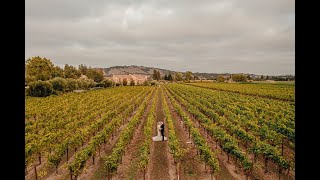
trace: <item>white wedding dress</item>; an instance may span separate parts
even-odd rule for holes
[[[162,141],[162,136],[160,131],[161,129],[160,124],[158,124],[157,127],[157,136],[152,137],[153,141]],[[164,140],[167,140],[167,137],[164,137]]]

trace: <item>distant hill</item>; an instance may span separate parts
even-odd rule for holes
[[[107,76],[117,75],[122,74],[141,74],[152,75],[154,70],[155,70],[159,71],[161,76],[168,75],[170,72],[172,75],[176,72],[174,71],[163,69],[150,67],[138,66],[133,65],[131,66],[115,66],[107,68],[104,68],[105,74]]]
[[[154,70],[158,70],[162,76],[171,74],[174,75],[174,73],[179,72],[165,69],[150,67],[132,65],[130,66],[115,66],[107,68],[102,68],[104,71],[104,76],[108,76],[124,74],[139,74],[152,75]],[[193,72],[193,75],[203,78],[213,80],[211,79],[215,79],[220,75],[221,75],[225,77],[230,77],[231,73],[209,73]],[[292,75],[282,75],[280,76],[269,76],[270,79],[278,80],[288,80],[286,79],[294,80],[296,76]],[[245,73],[243,74],[248,75],[252,78],[260,78],[261,76],[262,75],[249,74]],[[180,72],[184,77],[185,73],[186,72]],[[264,76],[265,80],[266,76]]]

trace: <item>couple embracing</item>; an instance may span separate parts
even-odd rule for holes
[[[157,123],[157,136],[155,136],[152,138],[154,142],[155,141],[163,141],[164,143],[164,140],[167,140],[167,137],[164,136],[164,123],[161,121]]]

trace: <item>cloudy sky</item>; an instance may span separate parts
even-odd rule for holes
[[[274,75],[287,74],[295,74],[295,5],[293,0],[162,0],[35,0],[26,0],[25,32],[26,36],[26,59],[35,56],[47,57],[56,65],[70,64],[74,65],[85,64],[94,67],[108,67],[118,65],[138,65],[162,68],[178,71],[229,73],[236,73],[240,72],[249,73]]]

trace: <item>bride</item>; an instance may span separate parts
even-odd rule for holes
[[[158,122],[157,125],[157,136],[152,137],[153,141],[162,141],[162,136],[160,130],[161,130],[161,126],[162,122]],[[167,140],[167,137],[164,137],[164,140]]]

